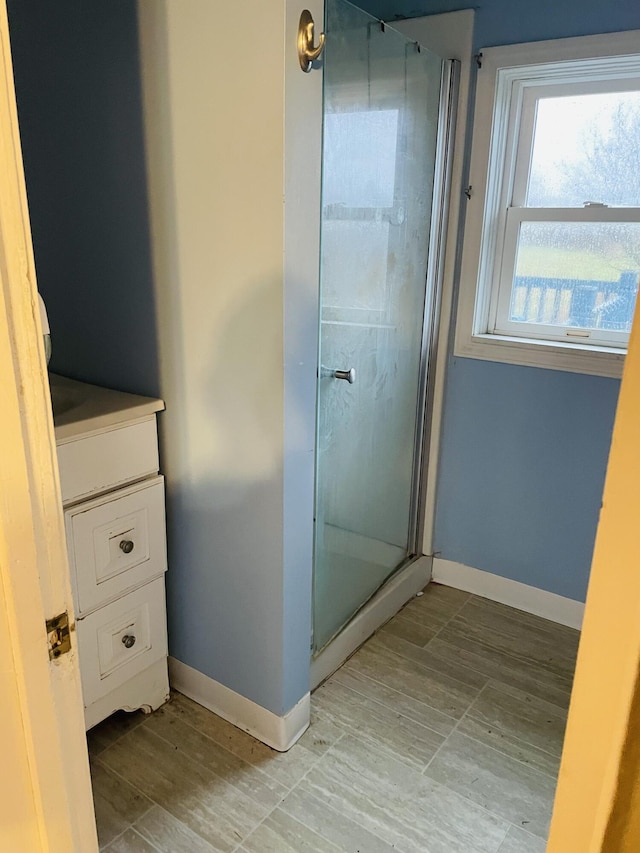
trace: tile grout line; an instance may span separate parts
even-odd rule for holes
[[[523,669],[523,667],[531,667],[531,661],[524,661],[504,651],[495,648],[487,643],[489,650],[503,655],[509,659],[513,664],[512,668],[517,671]],[[547,686],[544,681],[533,674],[530,680],[541,687]],[[465,648],[456,644],[445,640],[445,644],[456,650]],[[486,676],[488,681],[494,680],[500,683],[504,683],[507,687],[511,686],[506,682],[500,682],[500,679],[494,676]],[[549,699],[541,699],[562,710],[567,710],[563,706],[558,705]],[[435,637],[424,647],[416,647],[420,649],[428,650],[429,645],[437,638]],[[554,676],[555,673],[551,670],[544,670],[544,674]],[[555,686],[555,689],[564,691],[568,688],[564,686]],[[472,668],[466,664],[461,664],[468,669]],[[571,692],[571,686],[569,686],[567,691]],[[512,689],[519,689],[525,692],[522,688],[514,688]],[[574,682],[572,677],[569,681]],[[477,652],[473,653],[480,656]],[[566,678],[561,675],[560,678]],[[410,657],[406,659],[412,660]],[[543,669],[541,666],[537,668]]]
[[[439,628],[431,639],[423,646],[418,647],[425,649],[448,627],[453,620],[459,616],[472,599],[479,598],[475,594],[469,593],[468,597],[459,609]],[[519,663],[524,663],[530,665],[531,661],[523,661],[507,652],[502,652]],[[517,639],[517,634],[512,636],[499,630],[496,632],[508,639]],[[575,668],[575,657],[569,656],[573,661]],[[536,664],[539,668],[544,669],[541,664]],[[494,649],[492,650],[500,652],[500,649]],[[554,673],[550,670],[551,674]]]
[[[532,667],[548,676],[550,676],[564,680],[572,681],[573,677],[559,670],[547,666],[548,662],[544,662],[527,657],[523,654],[510,652],[490,641],[486,640],[475,640],[471,638],[471,642],[480,642],[492,651],[506,656],[521,666]],[[517,639],[494,629],[494,632],[498,634],[502,639],[511,642]],[[448,644],[455,645],[453,642]]]
[[[195,726],[180,717],[178,718],[182,723],[195,731],[220,748],[227,752],[239,761],[243,762],[248,768],[250,768],[266,777],[268,780],[276,783],[280,785],[284,788],[286,792],[284,796],[286,797],[293,789],[297,783],[294,783],[291,787],[287,787],[287,785],[281,782],[273,776],[259,766],[250,762],[228,749],[213,738],[208,735]],[[324,753],[319,755],[318,755],[311,765],[307,770],[304,775],[301,779],[305,777],[310,771],[329,751],[331,747]],[[218,776],[218,774],[213,771],[210,771],[219,778],[223,779],[226,783],[228,781],[223,777]],[[162,737],[162,735],[156,735],[166,742],[166,744],[171,742]],[[263,743],[256,738],[254,738],[257,742],[262,744]],[[335,742],[335,743],[343,737],[341,734],[338,739]],[[235,788],[234,784],[228,782],[228,784]],[[254,737],[246,732],[243,733],[247,734],[250,737]],[[217,716],[214,712],[209,712],[215,716]],[[236,788],[240,793],[244,793],[244,792]],[[277,804],[274,808],[278,808]],[[277,753],[276,749],[273,751]],[[239,731],[243,731],[241,728]],[[153,734],[157,734],[155,731]],[[277,754],[283,754],[282,752]]]
[[[495,819],[506,826],[506,831],[504,837],[499,841],[499,846],[494,853],[498,853],[507,837],[509,830],[512,826],[517,828],[517,825],[512,823],[511,821],[497,814],[486,807],[464,795],[450,787],[445,783],[426,777],[430,781],[451,793],[455,796],[463,800],[474,808],[479,810]]]
[[[102,853],[108,849],[114,843],[120,838],[133,826],[129,825],[119,833],[109,842],[105,846],[99,845],[99,853]]]
[[[363,673],[357,672],[361,677],[396,693],[406,698],[423,705],[430,710],[442,715],[455,724],[457,719],[449,715],[426,703],[421,700],[416,699],[408,694],[394,688],[389,687],[386,683]],[[448,736],[421,723],[427,728],[437,734],[444,737]],[[420,724],[419,722],[410,717],[405,717],[413,723]],[[367,698],[366,694],[361,693],[358,691],[353,691]],[[406,660],[412,660],[410,659],[402,658]]]
[[[523,761],[500,750],[466,733],[461,733],[463,737],[467,738],[477,744],[496,753],[504,758],[509,759],[523,766],[529,771],[540,774],[557,783],[557,777],[545,771],[532,766]],[[467,716],[467,712],[458,723],[460,724]],[[451,734],[457,731],[457,726]],[[544,753],[553,757],[550,753]],[[433,759],[428,763],[430,764]],[[526,742],[522,741],[527,745]]]
[[[212,853],[215,853],[216,849],[212,843],[202,836],[195,830],[182,820],[174,815],[167,809],[159,803],[154,803],[154,806],[170,818],[185,827],[185,829],[211,848]],[[150,841],[136,825],[148,814],[151,809],[149,809],[135,821],[131,828],[156,850],[160,853],[168,853],[168,851],[157,847],[154,842]]]
[[[151,801],[151,805],[143,812],[137,817],[135,822],[137,822],[147,815],[155,806],[161,807],[149,797],[142,792],[138,790],[135,786],[130,783],[127,783],[141,794]],[[98,851],[103,851],[106,849],[118,839],[126,832],[130,829],[135,829],[134,823],[131,823],[126,827],[119,833],[104,847],[100,846]],[[128,782],[115,771],[111,771],[108,767],[106,769],[113,773],[119,778],[126,782]],[[152,844],[153,848],[159,851],[157,853],[161,853],[156,846]]]
[[[240,848],[244,843],[284,801],[300,782],[304,779],[344,736],[342,733],[325,752],[315,758],[300,779],[292,785],[288,787],[258,766],[247,761],[234,753],[187,721],[178,718],[187,726],[197,732],[202,736],[240,761],[250,768],[264,776],[270,781],[275,782],[285,788],[285,793],[279,800],[250,831],[239,843],[234,852]],[[223,776],[219,776],[215,771],[206,768],[215,776],[220,779],[240,793],[252,799],[248,794],[237,788]],[[155,732],[151,732],[166,743],[172,745],[170,741]]]
[[[467,709],[460,719],[456,722],[455,726],[431,758],[422,771],[423,777],[429,768],[452,735],[457,731],[465,718],[476,719],[472,716],[471,711],[483,692],[489,687],[492,681],[500,683],[499,679],[493,678],[487,678],[487,680]],[[540,839],[540,836],[536,835],[523,827],[508,820],[481,806],[462,794],[449,787],[444,783],[436,783],[442,784],[449,790],[466,801],[481,808],[489,814],[498,819],[507,825],[507,830],[495,853],[500,853],[500,852],[508,836],[511,827],[518,829],[526,833],[535,839]],[[423,648],[427,648],[432,641],[436,639],[441,632],[447,627],[453,619],[460,614],[469,601],[473,596],[470,594],[468,598],[457,612],[443,625]],[[557,776],[552,776],[544,771],[539,770],[538,772],[557,783]],[[518,759],[513,759],[526,768],[535,772],[536,768],[533,768]],[[469,738],[482,746],[488,746],[470,736],[465,734],[464,736]],[[511,757],[492,747],[487,747],[502,756]],[[556,707],[560,707],[551,702],[548,703]],[[514,662],[522,663],[513,657]],[[547,839],[541,839],[544,843]],[[543,684],[535,679],[539,684]],[[532,743],[527,745],[533,746]],[[524,740],[523,743],[528,743]],[[507,655],[511,658],[513,656]]]
[[[557,775],[553,775],[544,770],[539,769],[522,760],[510,755],[484,743],[468,733],[462,733],[467,737],[475,742],[486,746],[513,760],[518,762],[531,769],[557,780]],[[526,746],[538,751],[551,758],[560,760],[560,757],[514,734],[513,738]],[[481,724],[486,725],[485,721],[475,717],[470,713],[464,715],[472,720]],[[497,725],[493,727],[502,733],[502,729]]]
[[[467,593],[467,598],[462,604],[436,631],[433,637],[430,638],[424,646],[418,646],[418,648],[426,648],[440,633],[444,628],[448,626],[451,621],[458,615],[466,605],[471,597],[471,593]],[[419,621],[410,619],[410,621],[414,621],[414,622],[422,627],[430,627],[424,624],[423,620]],[[402,609],[396,615],[389,620],[389,622],[393,621],[394,617],[402,614]],[[415,599],[418,596],[414,596]]]
[[[472,593],[468,593],[467,597],[457,610],[453,613],[437,631],[432,640],[434,639],[459,615],[469,602],[472,597]]]
[[[497,689],[490,679],[481,689],[459,722],[460,724],[465,717],[484,725],[492,725],[487,723],[478,717],[473,716],[473,709],[483,693],[489,688]],[[525,745],[537,750],[554,759],[559,757],[537,745],[516,735],[513,735],[514,739]],[[500,753],[529,767],[525,762],[512,756],[508,756],[507,753]],[[484,743],[471,735],[465,733],[464,736],[468,737],[478,743]],[[501,732],[503,731],[499,724],[493,727],[497,729]],[[519,701],[517,697],[513,697],[512,694],[506,694]],[[549,776],[552,775],[541,770],[539,772],[544,773]],[[557,775],[552,777],[557,780]],[[546,700],[538,700],[543,702]],[[535,770],[537,768],[530,768]],[[501,750],[495,750],[499,752]],[[494,747],[489,747],[494,749]]]
[[[512,822],[507,820],[507,823],[509,823],[510,827],[524,833],[534,839],[546,843],[548,839],[548,833],[547,837],[543,838],[539,836],[527,829],[523,826]],[[499,850],[496,852],[499,853]]]
[[[488,687],[489,681],[481,688],[476,696],[469,705],[463,714],[456,722],[455,726],[436,751],[422,771],[423,776],[434,760],[436,756],[445,745],[451,736],[458,731],[459,727],[465,719],[469,717],[473,719],[470,715],[473,707],[484,691]],[[485,746],[482,742],[468,735],[464,734],[463,737],[468,737],[475,742]],[[507,755],[492,747],[488,747],[501,755]]]
[[[398,710],[393,706],[382,701],[374,698],[362,692],[355,687],[343,683],[338,679],[337,683],[342,687],[371,702],[380,706],[384,709],[393,713],[397,716],[401,717],[413,725],[419,726],[441,737],[448,737],[441,732],[426,723],[422,722],[407,714]],[[365,679],[373,684],[379,684],[388,690],[422,705],[427,709],[441,715],[455,724],[456,719],[445,713],[422,701],[408,695],[362,673],[358,673],[360,677]]]
[[[201,767],[217,779],[234,790],[237,793],[252,801],[259,806],[264,805],[257,800],[256,800],[251,796],[231,782],[224,776],[213,770],[201,762],[195,762]],[[189,724],[185,723],[188,726],[193,729],[201,735],[209,740],[217,746],[230,754],[239,761],[242,761],[247,767],[257,771],[263,775],[267,775],[259,768],[240,758],[212,739],[202,732]],[[150,731],[150,734],[174,749],[178,750],[190,760],[193,760],[182,748],[177,746],[166,738],[154,731]],[[261,824],[264,818],[258,822],[254,828],[250,830],[250,834]],[[269,815],[278,805],[277,803],[275,806],[269,809]],[[267,776],[268,780],[278,782],[278,780],[274,780],[273,777]],[[162,808],[163,807],[156,803],[158,805]],[[199,833],[195,832],[198,836]]]
[[[324,758],[330,753],[334,746],[342,740],[345,735],[341,734],[331,746],[311,764],[302,777],[295,782],[287,791],[285,795],[269,812],[245,837],[233,850],[232,853],[237,853],[243,845],[264,823],[282,804],[286,799],[319,763]],[[291,815],[287,815],[308,829],[313,830],[301,821]]]
[[[466,733],[462,733],[462,736],[502,756],[512,760],[525,767],[529,770],[543,775],[557,783],[557,778],[558,777],[532,766],[521,760],[501,751],[494,747]],[[466,711],[465,711],[443,743],[438,748],[432,757],[421,772],[424,775],[436,756],[445,745],[451,736],[458,731],[458,729],[464,720],[468,718],[482,723],[482,720],[477,720],[471,713],[474,704],[488,685],[485,685]],[[514,736],[516,740],[520,740],[523,744],[538,749],[553,758],[557,757],[528,742]]]
[[[372,830],[359,820],[359,816],[353,815],[348,815],[349,820],[361,829],[370,834],[372,833]],[[325,808],[330,808],[341,816],[346,818],[345,814],[319,798],[313,793],[308,794],[321,805]],[[347,736],[345,733],[336,740],[322,757],[323,758],[329,754],[339,742]],[[294,788],[300,785],[308,775],[311,769],[295,784]],[[389,845],[393,842],[388,842],[384,837],[378,836],[385,844]],[[361,740],[357,736],[352,733],[349,733],[351,737],[355,737],[357,740]],[[302,826],[307,826],[303,822]],[[307,827],[305,828],[312,829],[311,827]],[[316,762],[316,766],[320,762]]]
[[[443,742],[437,749],[433,755],[426,764],[420,774],[424,776],[426,772],[435,759],[438,754],[447,743],[450,738],[458,729],[463,720],[465,719],[471,707],[475,701],[474,699],[462,716],[458,719],[450,733],[448,734]],[[484,687],[478,692],[478,697],[484,688]]]
[[[499,816],[482,806],[470,800],[442,783],[436,781],[427,777],[434,785],[445,788],[455,796],[463,800],[468,803],[473,807],[496,819],[506,826],[505,836],[499,842],[501,847],[508,833],[509,829],[512,825],[510,821]],[[358,816],[350,814],[349,818],[352,822],[370,834],[372,830],[359,820]],[[331,808],[340,814],[339,810],[329,805],[312,793],[309,795],[318,802],[322,806]],[[332,746],[325,755],[329,753],[338,742],[343,739],[346,735],[342,735]],[[364,743],[355,733],[349,733],[351,737]],[[392,844],[392,842],[387,842],[386,839],[382,838],[385,844]],[[498,847],[494,853],[500,853]],[[416,770],[417,773],[421,772]]]
[[[99,845],[99,853],[103,853],[105,851],[114,843],[123,836],[125,832],[126,832],[134,826],[131,824],[126,827],[120,832],[104,846]]]
[[[138,820],[145,816],[154,806],[159,805],[153,798],[146,794],[139,788],[119,773],[118,771],[114,770],[106,764],[98,757],[93,760],[101,765],[103,769],[115,776],[135,791],[141,796],[150,801],[152,805],[147,808],[144,812],[142,812],[136,820]]]
[[[518,639],[519,635],[517,632],[513,634],[499,628],[490,629],[504,638],[510,641]],[[449,621],[438,630],[438,634],[452,622],[456,617],[460,616],[462,612],[469,602],[467,600],[462,607],[454,614]],[[572,653],[570,654],[563,653],[561,656],[563,662],[573,663],[575,668],[575,659],[576,655]],[[538,662],[534,662],[539,668],[544,668],[543,664]],[[552,638],[548,639],[553,648],[556,644],[553,643]],[[471,624],[475,624],[472,617],[468,617]],[[480,623],[481,628],[488,627]],[[531,659],[523,663],[532,663]],[[429,643],[436,637],[434,636]],[[545,638],[544,642],[548,642]]]
[[[459,726],[466,717],[473,703],[472,702],[467,710],[457,722],[454,728],[427,763],[421,773],[422,776],[443,787],[472,805],[480,809],[506,825],[505,835],[500,841],[494,853],[499,853],[500,849],[503,845],[508,835],[510,826],[514,824],[487,808],[474,801],[457,791],[449,787],[446,783],[440,782],[426,775],[428,769],[436,758],[438,754],[447,743],[449,739],[457,730]]]
[[[477,602],[476,606],[482,609],[500,614],[506,619],[512,622],[517,622],[547,636],[549,640],[553,640],[553,633],[557,634],[559,638],[564,638],[574,640],[580,637],[581,630],[538,616],[536,614],[521,610],[513,606],[477,595],[471,594]]]
[[[416,658],[406,656],[401,653],[387,646],[383,646],[382,649],[386,654],[396,657],[413,664],[431,673],[435,673],[438,677],[443,677],[455,682],[463,687],[467,689],[476,689],[478,685],[473,685],[461,680],[454,675],[450,675],[432,667],[428,663],[424,663]],[[416,646],[415,648],[421,651],[427,651],[427,647],[422,647]],[[485,683],[489,681],[489,677],[482,675],[483,679],[485,679]],[[410,645],[414,645],[405,640]],[[464,668],[471,669],[469,666]],[[435,708],[433,710],[439,710]]]
[[[451,616],[443,625],[441,625],[431,639],[423,646],[416,646],[416,648],[422,649],[426,650],[433,641],[437,639],[440,634],[449,626],[454,619],[460,615],[469,602],[482,597],[476,595],[473,593],[469,593],[467,597],[461,606]],[[488,644],[490,649],[505,655],[510,659],[513,663],[519,665],[514,667],[516,669],[521,668],[520,664],[521,665],[527,666],[529,662],[520,660],[521,659],[507,652],[503,652],[502,650],[493,648],[490,644]],[[500,679],[496,678],[493,676],[486,676],[487,682],[483,685],[482,689],[483,691],[490,681],[495,681],[500,684],[503,683],[508,687],[510,686],[505,682],[501,682]],[[558,708],[563,711],[566,711],[567,709],[560,705],[556,705],[553,701],[552,703],[549,699],[542,699],[543,702],[547,702],[555,708]],[[538,664],[539,668],[543,670],[547,673],[552,675],[554,674],[552,670],[546,670],[542,665]],[[534,676],[533,680],[538,684],[543,685],[543,681],[542,681]],[[459,648],[452,643],[448,643],[446,644],[455,648]],[[508,638],[509,636],[507,633],[502,635]],[[413,660],[413,658],[406,658],[406,660]],[[573,684],[573,675],[570,680]],[[504,632],[498,631],[499,635]],[[486,599],[487,601],[491,601],[491,599]],[[468,670],[472,667],[467,667]],[[446,639],[444,642],[447,643]],[[418,663],[420,661],[415,661]],[[462,664],[465,666],[467,664]],[[503,605],[506,607],[507,605]],[[451,676],[452,678],[455,676]],[[476,701],[474,698],[474,702]],[[575,660],[574,663],[575,666]]]
[[[101,749],[98,753],[94,753],[93,758],[98,759],[105,751],[113,746],[130,733],[140,726],[145,724],[148,718],[150,718],[151,714],[144,714],[140,711],[143,715],[143,719],[140,719],[137,723],[126,731],[121,733],[110,743]],[[87,750],[90,758],[92,757],[87,743]],[[133,713],[138,713],[136,712],[130,712]]]
[[[135,825],[132,825],[131,829],[141,838],[154,850],[158,853],[162,853],[164,852],[151,841],[136,829]],[[160,806],[157,807],[161,808]]]
[[[327,756],[331,753],[335,746],[343,740],[346,735],[342,732],[338,737],[329,747],[324,753],[317,758],[300,778],[292,785],[287,794],[287,796],[298,786],[304,781],[312,770],[316,768],[319,763]]]
[[[539,770],[535,767],[532,767],[519,759],[507,754],[506,752],[502,752],[494,747],[465,733],[462,733],[462,737],[468,738],[479,745],[491,750],[501,756],[510,759],[518,764],[520,764],[528,770],[534,773],[539,773],[557,784],[558,778],[543,770]],[[423,777],[440,751],[446,744],[449,739],[458,729],[463,720],[467,718],[471,709],[471,705],[459,719],[451,733],[446,738],[444,742],[438,748],[429,760],[422,771]],[[464,797],[464,799],[469,799],[469,802],[475,802],[471,800],[463,794],[461,794],[457,791],[454,791],[460,797]],[[440,784],[444,784],[447,789],[453,792],[453,788],[449,788],[445,783],[438,783]],[[516,826],[519,830],[523,828],[514,823],[513,826]],[[487,810],[491,814],[495,814],[488,809]],[[500,818],[500,820],[508,820],[505,818]],[[530,831],[529,835],[534,835]],[[511,823],[511,820],[506,822]],[[471,719],[475,719],[472,716]],[[527,743],[524,740],[523,743]],[[500,817],[498,814],[496,817]]]
[[[568,714],[568,706],[561,706],[547,698],[537,696],[523,687],[519,687],[502,680],[497,676],[490,676],[488,680],[488,684],[514,698],[518,699],[518,696],[514,696],[514,692],[531,698],[536,702],[551,706],[550,712],[555,713],[561,712],[565,724]]]

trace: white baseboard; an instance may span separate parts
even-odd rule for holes
[[[432,581],[466,591],[576,629],[581,630],[585,604],[580,602],[481,570],[455,562],[435,557],[433,561]]]
[[[274,749],[283,753],[291,748],[308,727],[310,719],[310,693],[303,696],[295,706],[283,716],[279,716],[175,658],[169,657],[169,675],[171,685],[178,691]]]
[[[310,682],[312,691],[341,666],[348,657],[355,651],[382,625],[395,615],[408,600],[428,584],[431,574],[431,557],[421,556],[388,581],[342,631],[311,661]]]

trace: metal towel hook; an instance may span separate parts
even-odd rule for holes
[[[297,42],[300,66],[305,73],[311,71],[311,63],[319,58],[323,50],[325,43],[325,35],[323,32],[319,37],[318,45],[314,47],[314,21],[310,11],[305,9],[302,12],[300,17]]]

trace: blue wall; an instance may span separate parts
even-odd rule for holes
[[[53,349],[51,369],[78,379],[145,394],[158,395],[159,387],[153,283],[150,250],[136,4],[133,0],[63,0],[9,0],[8,8],[16,90],[38,285],[48,307]]]
[[[443,557],[579,600],[585,598],[619,385],[615,380],[452,357],[449,361],[437,499],[435,549]],[[411,17],[475,7],[475,47],[481,47],[640,28],[640,3],[590,0],[487,0],[479,5],[464,0],[366,0],[366,9],[380,18]]]
[[[453,357],[450,362],[437,510],[436,547],[444,557],[578,600],[584,600],[601,498],[619,382],[609,379]]]

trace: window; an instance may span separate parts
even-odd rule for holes
[[[462,269],[460,300],[455,352],[460,355],[607,375],[620,375],[633,316],[640,275],[640,59],[637,32],[484,50],[479,76]]]

